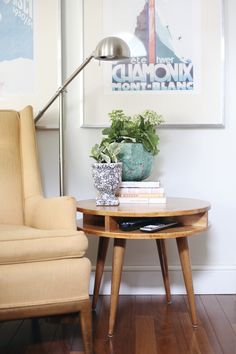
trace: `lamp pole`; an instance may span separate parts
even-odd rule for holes
[[[64,116],[63,97],[65,89],[70,83],[84,68],[91,60],[93,58],[93,54],[84,60],[84,61],[72,74],[65,82],[56,92],[46,104],[43,108],[43,109],[39,111],[34,120],[36,124],[47,110],[59,96],[59,190],[60,196],[64,196]]]
[[[127,59],[130,57],[130,51],[128,45],[121,39],[117,37],[108,37],[101,40],[98,44],[94,52],[88,57],[84,61],[71,75],[65,82],[55,93],[42,109],[36,116],[34,120],[35,124],[41,119],[43,115],[56,99],[59,97],[59,176],[60,196],[64,195],[64,144],[63,109],[63,94],[66,88],[70,83],[85,67],[93,58],[102,61],[109,61]]]
[[[69,84],[84,68],[91,60],[93,57],[93,55],[90,55],[89,57],[85,59],[83,63],[78,67],[66,81],[57,91],[38,114],[36,116],[34,120],[36,124],[51,105],[52,105],[55,100],[59,97],[59,190],[60,196],[64,196],[64,108],[63,101],[65,89]]]

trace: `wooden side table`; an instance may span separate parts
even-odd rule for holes
[[[99,236],[99,242],[93,299],[93,308],[95,308],[97,303],[101,281],[103,273],[108,245],[111,238],[114,239],[111,293],[109,323],[108,336],[113,335],[118,302],[119,292],[126,242],[127,239],[154,239],[156,241],[167,300],[168,304],[171,298],[168,271],[168,266],[166,252],[165,239],[176,239],[184,279],[189,303],[192,323],[195,328],[197,325],[197,318],[193,286],[192,275],[188,244],[188,237],[205,231],[208,227],[208,212],[210,205],[208,202],[199,200],[183,198],[167,198],[167,204],[122,204],[118,206],[108,207],[101,206],[97,207],[94,200],[85,200],[77,202],[77,211],[83,213],[83,220],[78,222],[78,229],[82,230],[88,235]],[[119,229],[118,221],[127,217],[162,217],[164,222],[167,217],[182,224],[180,226],[154,233],[143,233],[138,230],[126,232]]]

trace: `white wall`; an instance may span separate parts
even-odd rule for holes
[[[208,200],[213,205],[210,214],[211,229],[205,234],[190,238],[190,249],[193,268],[195,289],[197,293],[236,293],[236,241],[235,230],[236,170],[235,166],[236,140],[236,116],[235,93],[236,70],[235,66],[236,48],[235,36],[236,32],[236,0],[225,0],[226,73],[225,102],[225,129],[166,129],[160,130],[160,153],[156,159],[153,177],[160,178],[166,190],[168,196],[190,197]],[[66,186],[66,192],[75,196],[78,200],[90,198],[95,196],[91,175],[89,152],[92,145],[100,140],[102,132],[98,129],[90,129],[80,128],[79,93],[79,80],[75,80],[68,89],[66,105],[65,154]],[[125,259],[124,275],[121,292],[126,293],[163,293],[163,288],[161,282],[157,256],[153,241],[128,241]],[[68,77],[81,61],[79,23],[81,8],[80,0],[71,0],[64,3],[65,28],[64,35],[64,78]],[[56,193],[57,167],[55,163],[57,156],[57,145],[55,132],[40,132],[38,136],[41,156],[41,165],[44,177],[46,194],[51,195]],[[184,291],[175,242],[173,240],[168,242],[168,253],[173,287],[172,291],[178,293]],[[89,237],[90,241],[88,255],[95,266],[97,241],[96,237]],[[109,291],[108,283],[109,275],[107,273],[103,288],[104,292]],[[111,255],[111,250],[109,251],[107,272],[110,273]],[[49,160],[47,151],[51,151]]]

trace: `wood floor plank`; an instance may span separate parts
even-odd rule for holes
[[[217,295],[216,297],[221,306],[229,321],[236,335],[236,294],[235,296],[229,295]]]
[[[117,315],[116,328],[119,332],[119,328],[123,328],[131,330],[132,327],[134,327],[135,306],[136,304],[136,296],[129,296],[125,295],[120,297],[119,302],[119,306]]]
[[[93,325],[94,323],[94,349],[96,354],[113,353],[119,354],[130,353],[134,353],[134,315],[135,297],[131,296],[121,296],[119,299],[119,303],[117,316],[116,321],[115,333],[113,337],[108,337],[108,324],[109,316],[110,296],[102,296],[102,303],[101,312],[94,314]]]
[[[39,319],[35,319],[31,320],[29,319],[22,321],[22,328],[19,329],[17,335],[12,336],[11,343],[7,346],[4,347],[4,354],[8,353],[15,354],[19,354],[20,351],[26,354],[46,354],[50,353],[49,349],[50,343],[55,331],[56,325],[57,324],[49,322],[47,318],[43,318]]]
[[[173,325],[172,331],[172,337],[176,339],[172,340],[172,345],[174,348],[174,344],[176,348],[171,351],[176,351],[180,353],[188,353],[188,344],[185,337],[184,331],[181,325],[180,324],[180,317],[182,313],[182,310],[177,300],[179,300],[180,296],[176,297],[178,298],[173,297],[173,300],[170,309],[175,315],[172,319],[172,327]],[[184,311],[183,315],[186,315],[186,312]]]
[[[111,353],[115,352],[117,354],[131,353],[135,353],[135,312],[135,305],[136,303],[135,296],[122,296],[119,300],[119,304],[117,316],[116,320],[115,333],[113,337],[109,339],[109,352]]]
[[[1,349],[2,348],[7,347],[7,346],[10,342],[19,329],[23,322],[23,320],[18,320],[16,321],[7,321],[3,323],[0,329],[0,351]]]
[[[181,324],[185,339],[188,348],[188,352],[192,354],[215,354],[214,348],[212,346],[209,340],[207,335],[206,330],[201,319],[199,306],[198,309],[198,328],[193,328],[192,323],[190,316],[187,297],[183,296],[179,300],[179,308],[182,308],[182,311],[179,311],[178,315],[180,324]],[[196,298],[195,300],[197,300],[197,296]]]
[[[153,312],[153,308],[151,298],[152,300],[152,297],[147,295],[137,295],[139,296],[135,296],[135,316],[148,316],[148,315],[152,316]]]
[[[73,352],[83,352],[84,347],[83,344],[82,334],[80,322],[76,322],[78,323],[74,323],[74,332],[72,340],[71,345],[70,347]]]
[[[154,318],[151,316],[136,316],[135,319],[135,354],[158,354],[157,350],[156,341],[155,329]]]
[[[13,354],[18,354],[25,353],[26,349],[29,344],[30,343],[34,342],[34,335],[33,324],[31,320],[32,319],[24,319],[22,323],[15,335],[12,339],[8,346],[9,353]]]
[[[135,296],[135,311],[133,320],[135,323],[135,333],[134,331],[135,339],[135,349],[134,353],[137,354],[137,353],[141,354],[140,347],[146,353],[152,353],[152,349],[155,354],[158,353],[156,334],[156,320],[155,313],[153,309],[152,297],[143,295]],[[144,327],[146,323],[146,328]]]
[[[62,340],[55,340],[57,341],[53,341],[50,346],[49,351],[50,354],[70,354],[70,350],[66,342]]]
[[[221,347],[224,354],[230,354],[235,353],[236,345],[236,336],[234,331],[231,325],[222,308],[217,300],[216,296],[210,295],[201,295],[200,298],[204,306],[210,320],[212,327],[213,327]]]
[[[209,319],[208,314],[207,314],[200,298],[200,296],[196,296],[195,298],[197,311],[198,317],[198,326],[204,328],[205,334],[203,335],[207,335],[207,339],[204,340],[208,342],[208,344],[211,348],[210,350],[215,354],[223,354],[220,344],[213,328]],[[185,302],[188,306],[188,301],[186,296],[185,298]],[[198,327],[197,331],[200,328]]]
[[[96,354],[105,353],[103,354],[108,354],[113,351],[109,349],[110,345],[109,340],[107,335],[108,333],[109,310],[110,302],[110,297],[108,296],[100,296],[100,308],[94,312],[93,313],[93,336],[94,350]]]
[[[49,352],[49,353],[56,354],[69,354],[72,350],[73,341],[77,334],[76,335],[77,328],[80,331],[80,323],[79,315],[77,314],[74,314],[70,315],[62,316],[58,317],[58,325],[53,338],[48,348]],[[83,335],[79,332],[80,338]]]
[[[25,348],[24,354],[48,354],[50,353],[49,349],[50,347],[49,343],[38,343],[34,344],[29,344],[26,349]]]
[[[25,354],[41,354],[41,352],[46,354],[50,354],[50,350],[51,342],[54,340],[55,334],[59,325],[59,321],[60,321],[58,317],[48,317],[50,318],[46,318],[34,319],[33,322],[33,340],[28,346]]]
[[[156,332],[157,344],[158,352],[163,353],[178,354],[187,353],[187,346],[185,342],[185,338],[183,334],[181,326],[179,324],[178,313],[179,309],[174,296],[172,298],[172,304],[167,304],[165,296],[153,296],[152,299],[153,308],[153,312],[155,315]]]

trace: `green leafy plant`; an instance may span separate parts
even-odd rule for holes
[[[103,129],[102,134],[106,136],[103,140],[103,144],[106,143],[110,144],[110,143],[114,142],[118,143],[123,142],[127,143],[134,142],[143,144],[144,148],[153,155],[156,155],[159,151],[157,147],[159,142],[159,138],[156,130],[157,126],[161,124],[165,120],[163,120],[162,116],[151,110],[145,110],[143,113],[135,115],[132,117],[126,115],[123,110],[114,110],[109,114],[111,122],[111,127]]]
[[[108,142],[104,138],[100,144],[95,144],[92,148],[90,157],[94,158],[98,163],[114,163],[118,162],[117,155],[119,154],[121,146],[119,143],[115,142]]]

